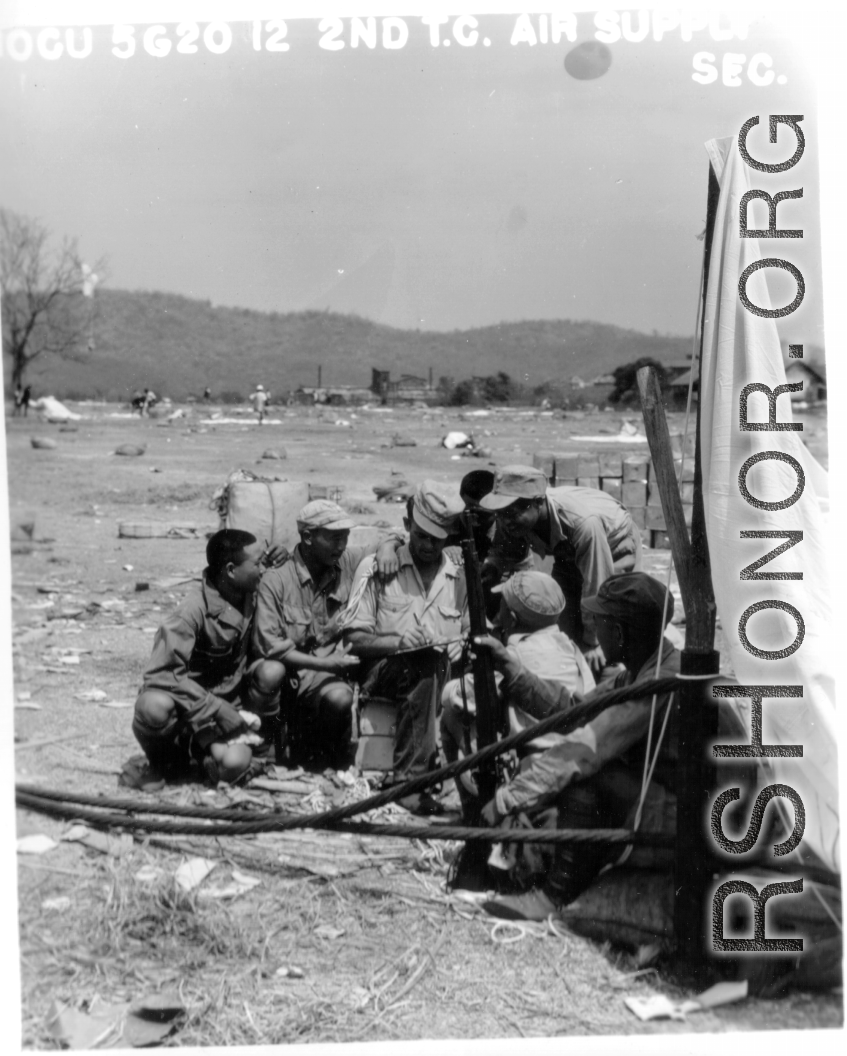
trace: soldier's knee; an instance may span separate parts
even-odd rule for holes
[[[167,726],[176,713],[176,704],[170,695],[160,690],[150,689],[142,692],[137,699],[135,706],[135,717],[144,724],[152,728],[157,729]]]
[[[267,694],[275,693],[281,686],[286,674],[285,665],[279,661],[273,660],[262,660],[253,671],[252,681],[254,686],[260,693]]]
[[[252,760],[252,752],[249,746],[242,744],[226,745],[217,762],[219,779],[224,782],[233,782],[243,775],[250,765]]]
[[[347,711],[352,707],[353,699],[353,688],[345,683],[333,683],[321,689],[320,698],[321,706],[335,713],[341,713]]]

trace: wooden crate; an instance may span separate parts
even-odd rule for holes
[[[393,756],[396,727],[397,707],[393,702],[382,698],[372,698],[361,704],[357,714],[358,742],[355,760],[355,765],[362,770],[392,771],[393,767]]]
[[[533,467],[541,469],[551,483],[555,478],[555,454],[551,451],[538,451],[533,454],[532,463]]]
[[[340,485],[322,485],[309,482],[308,489],[309,501],[324,499],[338,503],[342,501],[344,494],[344,486]]]
[[[554,457],[555,467],[555,478],[558,485],[566,481],[575,481],[579,474],[580,454],[576,453],[562,452],[564,453],[555,453]]]
[[[626,507],[631,510],[647,506],[648,492],[648,486],[646,482],[638,481],[623,481],[621,491],[621,500]]]
[[[611,495],[620,502],[622,499],[622,484],[620,478],[612,478],[604,477],[601,481],[601,489],[606,493]]]
[[[599,455],[600,471],[599,475],[605,480],[609,478],[622,478],[622,458],[620,453],[609,453]]]
[[[666,528],[664,513],[661,506],[657,506],[649,505],[646,509],[646,526],[652,530],[659,530],[664,531]]]
[[[650,464],[649,459],[638,456],[630,456],[623,460],[622,467],[622,476],[624,483],[631,482],[642,482],[646,483],[649,477]]]
[[[640,507],[629,508],[629,512],[634,524],[640,529],[646,529],[646,507]]]
[[[577,477],[600,477],[600,460],[598,456],[588,455],[582,455],[579,457]]]

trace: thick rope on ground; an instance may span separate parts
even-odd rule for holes
[[[668,847],[673,846],[673,836],[657,833],[638,833],[625,829],[516,830],[505,828],[478,828],[437,824],[401,824],[346,821],[324,826],[327,830],[364,835],[375,835],[427,840],[535,843],[621,844],[636,843],[641,846]],[[199,822],[151,820],[71,805],[18,790],[17,801],[20,806],[53,816],[87,822],[100,828],[120,828],[131,831],[214,837],[251,835],[278,831],[282,818],[252,816],[252,820]],[[166,813],[153,807],[147,807],[149,813]],[[135,804],[132,810],[140,812]]]
[[[250,822],[239,821],[252,827],[244,832],[274,831],[278,832],[301,828],[329,828],[337,823],[422,791],[438,783],[484,765],[498,756],[520,747],[549,732],[568,733],[585,725],[609,708],[628,701],[671,692],[680,685],[675,677],[641,681],[600,694],[565,711],[558,711],[519,733],[513,734],[466,757],[403,783],[381,791],[361,801],[310,815],[288,815],[270,814],[261,819],[254,816]],[[19,804],[24,805],[23,799],[43,796],[37,802],[43,807],[49,800],[44,791],[32,786],[24,793],[19,786],[16,792]],[[220,820],[226,820],[232,812],[223,810],[211,815]],[[67,794],[54,792],[49,795],[57,800],[64,799]],[[157,831],[175,831],[169,827]],[[204,831],[211,835],[208,826]]]

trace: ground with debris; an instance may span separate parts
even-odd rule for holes
[[[445,894],[444,884],[453,844],[306,832],[221,839],[103,837],[72,824],[19,810],[19,837],[44,834],[56,845],[18,856],[24,1045],[48,1049],[95,1020],[106,1042],[131,1003],[144,1005],[133,1022],[168,1023],[165,1044],[186,1045],[743,1030],[839,1026],[841,998],[797,993],[778,1001],[752,1001],[691,1015],[687,1022],[640,1023],[622,1002],[629,995],[684,994],[654,966],[551,925],[499,926],[469,902]],[[138,750],[130,731],[131,709],[156,626],[203,565],[204,533],[218,526],[208,502],[231,470],[240,468],[336,488],[361,524],[400,523],[402,506],[376,500],[372,487],[427,477],[456,486],[464,473],[489,462],[443,449],[439,440],[451,430],[471,431],[496,463],[528,462],[536,448],[567,448],[570,435],[617,435],[622,416],[597,412],[578,417],[510,411],[469,418],[457,410],[270,409],[272,422],[260,428],[236,409],[186,408],[183,418],[141,420],[111,406],[71,405],[84,419],[61,425],[21,419],[7,420],[11,523],[33,524],[12,543],[16,754],[17,781],[107,796],[140,796],[117,788],[120,766]],[[217,792],[191,783],[156,794],[174,804],[308,811],[363,791],[339,778],[292,774],[295,792],[253,788]],[[168,537],[120,538],[120,522],[176,529]],[[805,438],[825,462],[825,421],[809,417]],[[196,885],[183,867],[202,858],[215,865]],[[646,569],[663,577],[669,554],[652,551]],[[141,455],[114,455],[122,444],[144,449]],[[33,447],[32,437],[56,440],[56,447]],[[262,459],[269,448],[285,458]]]

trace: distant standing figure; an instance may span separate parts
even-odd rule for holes
[[[204,402],[210,402],[211,398],[211,389],[207,386],[204,390],[203,394],[203,398]]]
[[[255,409],[258,415],[258,424],[262,426],[265,413],[265,409],[270,400],[270,393],[265,391],[262,385],[258,384],[255,391],[250,395],[249,400],[255,404]]]
[[[14,390],[14,405],[13,416],[20,416],[23,398],[23,389],[19,383]]]
[[[28,410],[32,396],[32,389],[31,385],[28,385],[24,388],[21,400],[21,405],[23,409],[24,417],[28,416]]]
[[[131,404],[133,410],[137,410],[142,418],[147,411],[149,414],[149,408],[158,400],[155,394],[146,387],[141,394],[137,390],[132,397]]]

